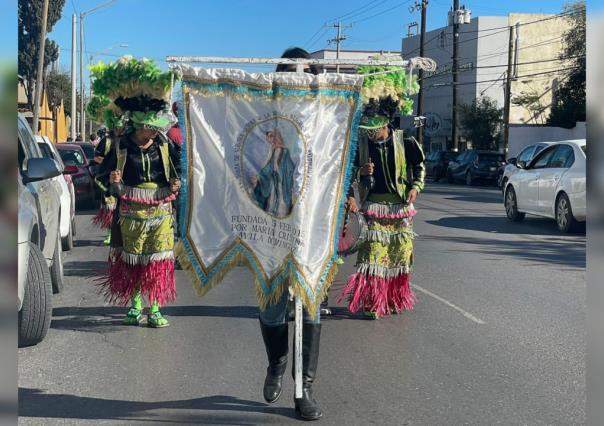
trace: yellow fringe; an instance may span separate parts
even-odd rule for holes
[[[202,283],[201,279],[196,272],[181,241],[174,246],[174,253],[182,268],[187,272],[193,283],[198,295],[201,297],[221,282],[227,274],[234,268],[240,266],[245,267],[253,274],[256,295],[260,309],[264,311],[267,307],[276,303],[281,299],[283,293],[288,287],[282,284],[275,288],[269,295],[265,294],[262,288],[261,282],[257,279],[251,264],[247,258],[240,252],[234,255],[230,261],[205,284]],[[304,287],[293,272],[290,272],[288,277],[290,285],[295,296],[300,297],[303,305],[311,317],[315,318],[317,314],[319,306],[327,294],[338,271],[338,266],[336,262],[333,262],[329,270],[325,281],[319,293],[317,293],[313,302],[305,291]]]

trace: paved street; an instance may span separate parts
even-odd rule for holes
[[[320,424],[341,425],[569,425],[584,424],[585,384],[584,352],[585,338],[585,234],[560,235],[553,221],[529,217],[522,223],[507,222],[499,191],[492,187],[471,187],[429,183],[418,204],[414,282],[419,302],[413,311],[374,322],[349,315],[341,304],[335,308],[335,315],[323,321],[322,347],[315,394],[325,413]],[[249,273],[238,268],[203,300],[196,296],[183,271],[177,271],[178,301],[162,311],[171,319],[171,327],[160,330],[126,327],[119,324],[125,309],[106,305],[94,290],[94,271],[103,268],[107,253],[101,232],[89,225],[92,212],[79,215],[77,248],[65,255],[65,292],[54,297],[53,321],[47,339],[36,347],[19,349],[19,424],[213,424],[218,425],[295,424],[292,378],[286,376],[284,394],[274,406],[263,403],[262,386],[266,362]],[[353,265],[352,257],[341,271],[331,291],[332,305]]]

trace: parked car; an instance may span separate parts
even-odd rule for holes
[[[61,243],[59,225],[60,196],[51,180],[61,174],[58,163],[52,159],[44,157],[25,118],[19,114],[17,118],[18,158],[18,256],[18,335],[20,347],[39,343],[45,336],[50,323],[51,303],[51,294],[59,292],[63,285],[63,268],[61,256]]]
[[[94,150],[95,148],[93,144],[89,142],[76,142],[75,144],[81,147],[90,165],[97,164],[95,163],[94,162]]]
[[[495,151],[468,150],[458,155],[454,160],[449,161],[447,172],[447,179],[449,183],[453,183],[458,180],[463,180],[467,185],[471,185],[478,181],[488,181],[495,182],[497,175],[497,170],[501,165],[505,164],[504,155]]]
[[[511,221],[522,221],[527,213],[555,219],[559,229],[564,232],[569,232],[575,229],[579,222],[586,221],[586,140],[560,141],[547,147],[528,163],[520,160],[516,163],[520,170],[511,176],[505,188],[504,204],[507,216]]]
[[[447,151],[439,150],[428,154],[425,163],[427,176],[432,177],[435,182],[437,182],[442,178],[446,176],[447,169],[449,161],[455,158],[458,154],[458,152],[452,151]]]
[[[498,173],[498,186],[503,190],[507,184],[507,182],[511,176],[519,170],[517,163],[519,161],[523,161],[528,164],[538,153],[548,146],[552,145],[553,142],[539,142],[534,144],[529,145],[522,149],[516,157],[510,158],[507,160],[506,164],[501,167]]]
[[[52,178],[51,181],[55,184],[60,195],[60,232],[62,243],[62,249],[65,251],[71,250],[73,247],[75,228],[75,192],[71,176],[64,173],[64,164],[57,150],[52,142],[45,136],[36,135],[36,140],[43,154],[46,158],[50,158],[54,160],[59,164],[62,175]]]
[[[80,205],[86,205],[91,208],[97,207],[99,198],[95,186],[94,180],[91,172],[89,162],[80,144],[73,144],[61,143],[56,146],[65,166],[64,172],[71,175],[75,189],[76,199],[76,203]]]

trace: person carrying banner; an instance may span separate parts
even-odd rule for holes
[[[113,219],[108,274],[99,284],[109,302],[131,306],[123,322],[127,325],[138,325],[142,322],[143,299],[147,300],[150,306],[146,325],[156,328],[165,327],[170,324],[160,311],[160,306],[175,299],[174,261],[173,248],[174,242],[172,204],[180,188],[180,156],[178,147],[163,134],[173,125],[175,120],[169,109],[172,76],[170,72],[162,72],[152,61],[123,58],[115,64],[111,64],[98,71],[107,78],[108,83],[99,84],[116,107],[124,113],[128,123],[122,136],[114,141],[101,166],[99,174],[113,196],[118,196],[117,216]]]
[[[265,400],[270,403],[277,401],[282,391],[282,380],[286,370],[288,355],[288,307],[289,291],[284,291],[279,301],[266,309],[260,311],[259,320],[269,364],[263,388],[263,395]],[[316,377],[318,362],[320,337],[321,333],[320,314],[318,310],[315,318],[311,317],[304,308],[303,321],[302,363],[303,387],[303,397],[295,400],[296,413],[305,420],[315,420],[322,417],[322,411],[312,393],[312,386]],[[283,53],[282,58],[310,58],[309,53],[300,48],[290,48]],[[276,72],[296,72],[296,66],[280,64],[276,67]],[[305,72],[317,73],[314,67],[305,65]],[[292,377],[295,369],[292,365]]]
[[[365,77],[363,88],[364,107],[361,122],[357,158],[358,180],[362,205],[360,210],[367,220],[369,229],[367,240],[358,252],[355,273],[349,277],[339,299],[348,298],[348,307],[351,312],[362,310],[366,316],[374,319],[413,308],[415,298],[410,286],[410,271],[413,261],[413,217],[416,213],[414,202],[424,187],[425,172],[423,151],[414,138],[403,138],[403,131],[394,128],[392,121],[396,114],[409,114],[412,110],[412,103],[405,96],[412,93],[416,84],[409,79],[404,70]],[[360,67],[358,72],[366,74],[388,71],[387,67]],[[348,200],[350,211],[359,210],[351,190]]]

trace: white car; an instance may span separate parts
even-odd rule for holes
[[[517,165],[518,161],[522,161],[526,164],[529,164],[534,157],[545,148],[553,144],[555,142],[539,142],[527,146],[520,151],[516,157],[510,158],[507,161],[502,174],[499,178],[499,186],[503,191],[507,185],[508,179],[520,169]]]
[[[519,170],[509,178],[504,190],[504,201],[507,217],[512,221],[522,221],[527,213],[555,219],[560,230],[566,232],[574,230],[579,222],[585,222],[586,218],[586,139],[556,142],[544,149],[531,162],[518,161]]]
[[[73,183],[70,175],[64,174],[64,164],[57,150],[52,142],[45,136],[36,135],[36,140],[43,154],[46,158],[50,158],[54,160],[59,164],[62,175],[52,178],[50,181],[55,184],[60,195],[60,231],[63,251],[68,251],[73,248],[75,229],[74,223],[75,211],[75,193]]]

